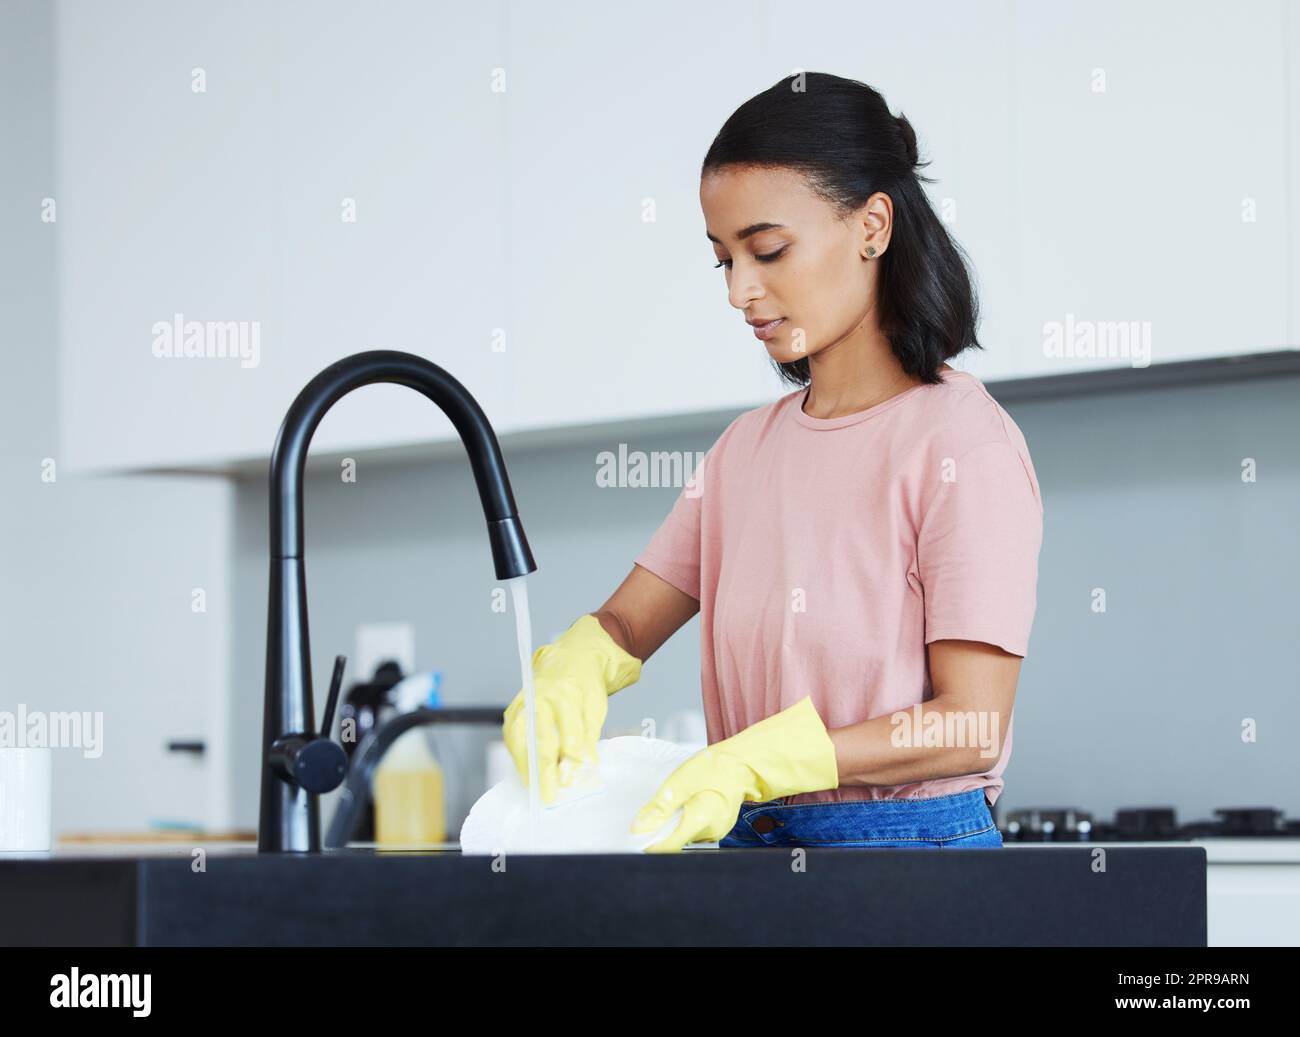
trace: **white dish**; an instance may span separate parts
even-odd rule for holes
[[[632,735],[602,740],[597,745],[601,791],[544,808],[535,816],[530,813],[528,791],[514,769],[476,802],[461,828],[460,841],[462,853],[494,855],[502,853],[637,853],[673,832],[681,814],[679,810],[658,832],[634,836],[629,830],[637,813],[655,794],[674,769],[699,750],[666,741]],[[717,846],[698,842],[693,846]]]

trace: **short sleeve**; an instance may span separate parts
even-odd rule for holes
[[[1008,441],[986,443],[943,465],[918,533],[917,574],[922,587],[926,627],[925,644],[944,638],[988,642],[1018,656],[1025,656],[1036,605],[1037,565],[1043,530],[1041,496],[1031,463]]]
[[[703,481],[703,471],[701,466],[696,471],[692,481],[687,482],[667,516],[635,562],[693,598],[700,600],[701,505]]]

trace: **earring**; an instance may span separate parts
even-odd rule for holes
[[[865,253],[867,258],[871,258],[876,255],[876,251],[874,247],[869,246]]]

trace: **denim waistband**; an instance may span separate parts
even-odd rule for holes
[[[742,803],[736,823],[723,844],[769,845],[834,843],[880,840],[939,842],[996,830],[982,787],[939,797],[787,804],[784,800]]]

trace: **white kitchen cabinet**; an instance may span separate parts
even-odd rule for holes
[[[244,367],[238,359],[164,359],[153,355],[154,324],[176,319],[243,323],[251,350],[256,322],[264,354],[276,337],[278,284],[274,147],[275,36],[251,8],[222,9],[152,3],[125,5],[60,4],[57,25],[57,219],[63,451],[70,470],[106,470],[197,461],[257,440],[269,451],[275,364]]]
[[[268,454],[293,395],[318,371],[346,354],[379,347],[414,352],[440,363],[469,387],[494,422],[503,424],[506,378],[490,348],[500,303],[494,270],[501,248],[502,124],[499,99],[490,93],[490,74],[504,50],[493,8],[393,4],[372,8],[296,3],[213,8],[147,3],[127,7],[74,3],[60,7],[59,217],[64,388],[63,429],[68,465],[75,470],[207,465]],[[406,388],[375,386],[361,389],[328,413],[314,442],[321,448],[386,445],[453,434],[449,420]],[[157,357],[152,328],[180,313],[185,321],[233,322],[246,333],[244,357]]]
[[[653,16],[617,5],[578,2],[564,20],[546,5],[514,4],[510,14],[509,259],[505,274],[510,293],[511,365],[516,375],[513,416],[519,428],[538,428],[753,406],[783,392],[763,346],[728,300],[724,273],[716,264],[699,201],[699,169],[708,146],[731,110],[774,79],[752,58],[761,48],[760,18],[731,5],[657,6]]]
[[[408,0],[367,8],[337,1],[180,7],[154,0],[122,7],[69,0],[58,8],[58,223],[63,449],[69,471],[210,468],[264,462],[292,396],[332,360],[369,348],[413,351],[445,367],[473,392],[499,434],[527,435],[751,409],[788,391],[727,296],[723,271],[715,270],[698,201],[698,167],[713,136],[738,104],[796,69],[829,71],[870,82],[914,122],[935,183],[926,190],[971,258],[982,305],[981,352],[957,360],[987,382],[1124,365],[1127,358],[1069,359],[1044,356],[1043,327],[1149,325],[1155,362],[1283,348],[1300,320],[1292,237],[1300,231],[1300,161],[1287,162],[1287,59],[1294,112],[1300,31],[1280,0],[1247,2],[1227,23],[1210,5],[821,4],[696,6],[673,0],[647,18],[637,9],[573,2],[562,20],[546,4],[430,5]],[[313,442],[317,454],[453,440],[451,422],[409,389],[371,385],[333,408]],[[155,357],[154,338],[175,316],[258,334],[257,360]]]
[[[829,72],[866,83],[880,92],[893,115],[905,114],[917,133],[922,173],[936,182],[922,185],[952,234],[967,253],[981,305],[980,340],[984,350],[963,353],[954,364],[987,381],[1015,376],[1021,367],[1024,342],[1017,338],[1010,303],[1019,296],[1020,275],[1015,221],[1013,23],[1010,3],[905,5],[817,3],[807,6],[774,6],[769,52],[770,82],[797,69]]]
[[[1208,945],[1213,946],[1300,946],[1300,860],[1283,863],[1227,863],[1210,861],[1207,868]]]
[[[1295,273],[1288,245],[1287,209],[1297,197],[1286,181],[1287,124],[1282,0],[1254,0],[1235,8],[1230,19],[1215,4],[1166,2],[1134,4],[1106,0],[1095,4],[1018,4],[1015,18],[1016,134],[1011,172],[1016,200],[1021,290],[1010,303],[1015,334],[1023,344],[1021,374],[1038,375],[1142,365],[1138,344],[1148,344],[1153,363],[1279,349],[1289,345],[1287,319]],[[1067,342],[1081,348],[1089,333],[1112,344],[1095,358],[1048,355],[1048,347]]]
[[[28,715],[77,714],[83,740],[54,749],[53,818],[55,833],[141,830],[163,821],[225,829],[232,819],[229,736],[230,725],[254,722],[234,715],[229,698],[231,596],[229,514],[236,492],[229,480],[207,477],[136,476],[122,479],[67,477],[60,470],[57,483],[14,488],[6,503],[22,548],[6,566],[7,600],[0,609],[5,631],[0,643],[20,675],[3,701],[10,712],[24,702]],[[175,741],[203,743],[202,753],[168,750]]]
[[[266,453],[292,396],[326,363],[361,350],[390,349],[418,354],[443,367],[468,388],[498,430],[509,426],[508,395],[511,374],[504,356],[493,351],[493,328],[506,326],[504,287],[499,276],[504,236],[506,98],[492,92],[493,69],[506,61],[499,5],[403,3],[377,5],[294,3],[282,12],[276,144],[284,251],[280,268],[283,325],[271,425],[261,448]],[[356,449],[455,436],[451,421],[426,399],[405,387],[372,384],[342,399],[324,418],[313,447]],[[342,218],[355,204],[355,223]]]
[[[1288,148],[1287,165],[1289,176],[1286,186],[1290,225],[1287,231],[1290,243],[1287,261],[1287,295],[1290,307],[1288,316],[1287,341],[1293,345],[1300,344],[1300,256],[1297,252],[1297,244],[1300,240],[1300,130],[1296,127],[1300,118],[1300,10],[1293,4],[1283,3],[1282,8],[1286,29],[1283,39],[1285,49],[1284,58],[1289,88],[1286,107],[1289,123],[1286,134]]]

